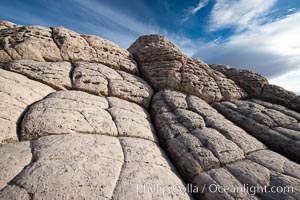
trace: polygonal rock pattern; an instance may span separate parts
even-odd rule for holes
[[[269,84],[264,87],[261,95],[260,98],[264,100],[268,101],[272,103],[281,104],[281,105],[289,107],[296,110],[300,111],[299,107],[298,105],[298,110],[295,102],[293,101],[297,98],[296,94],[290,91],[288,91],[281,87],[276,85],[273,85]]]
[[[254,138],[236,126],[219,114],[205,102],[198,97],[168,89],[164,89],[156,94],[153,99],[152,112],[154,119],[162,144],[167,150],[172,158],[177,161],[177,167],[182,174],[185,174],[185,178],[189,181],[199,172],[213,168],[242,159],[243,159],[245,154],[265,148],[265,146]],[[191,163],[185,161],[188,157],[194,166],[188,168],[184,165],[191,165]]]
[[[103,64],[107,65],[115,69],[120,69],[134,74],[138,74],[138,70],[135,62],[131,59],[131,55],[127,52],[125,50],[121,50],[118,46],[110,42],[107,42],[103,39],[95,36],[83,35],[82,36],[75,32],[67,29],[63,27],[52,27],[54,40],[59,47],[63,58],[63,60],[74,61],[99,62]]]
[[[181,199],[181,198],[185,199],[189,198],[184,191],[172,190],[172,186],[177,186],[184,190],[184,186],[178,178],[173,173],[177,174],[174,167],[166,160],[164,152],[161,151],[155,143],[135,138],[120,138],[120,142],[123,148],[125,160],[119,180],[116,187],[113,199]],[[155,187],[164,188],[165,192],[157,190],[155,192]]]
[[[278,105],[271,104],[263,101],[254,99],[255,100],[240,101],[236,100],[228,101],[223,102],[214,104],[214,107],[226,117],[246,130],[261,141],[272,149],[287,156],[289,158],[295,161],[300,162],[300,114],[298,113]]]
[[[70,62],[45,62],[26,60],[17,60],[4,65],[2,68],[22,74],[29,78],[46,84],[56,89],[60,90],[71,89],[87,91],[87,92],[102,96],[113,96],[137,103],[148,109],[150,102],[153,92],[152,88],[144,80],[139,77],[123,71],[112,69],[102,64],[96,63],[77,62],[72,65]]]
[[[0,144],[4,143],[18,140],[17,129],[17,124],[22,114],[27,106],[43,98],[54,90],[47,86],[38,82],[29,79],[21,75],[0,69],[0,97],[1,101],[0,108]]]
[[[251,195],[245,191],[212,192],[217,187],[240,188],[261,185],[269,189],[275,186],[289,186],[290,188],[299,188],[300,180],[299,174],[300,166],[297,164],[272,151],[266,149],[264,145],[256,139],[226,119],[204,101],[195,96],[168,89],[164,89],[157,93],[153,98],[153,102],[151,111],[154,118],[155,124],[158,130],[158,134],[163,146],[175,164],[180,173],[188,183],[193,183],[199,190],[195,197],[202,199],[258,199],[262,197],[269,199],[276,198],[299,198],[300,194],[296,192],[292,194],[275,194],[264,192],[256,192]]]
[[[260,96],[263,90],[264,86],[268,84],[268,80],[264,77],[258,74],[248,70],[243,70],[232,68],[228,66],[216,64],[211,64],[210,67],[222,73],[228,78],[232,80],[239,86],[245,90],[249,95],[255,97]]]
[[[72,88],[70,76],[70,73],[72,68],[71,63],[67,62],[43,62],[27,60],[16,60],[5,66],[4,68],[11,71],[22,74],[26,76],[31,79],[44,83],[54,88],[59,90]]]
[[[113,192],[113,189],[118,179],[124,159],[121,146],[117,138],[106,136],[71,134],[67,135],[44,137],[38,140],[32,142],[32,148],[34,161],[8,184],[15,185],[25,189],[32,199],[64,199],[81,198],[98,199],[110,198]],[[5,188],[3,191],[4,196],[14,192],[14,190],[9,190]]]
[[[214,169],[201,173],[193,178],[193,183],[199,186],[199,189],[202,193],[197,197],[207,199],[298,199],[300,196],[298,189],[300,185],[300,179],[298,175],[300,168],[298,164],[291,162],[282,156],[271,151],[267,150],[262,150],[251,153],[243,160],[235,162],[221,168]],[[293,172],[289,174],[285,174],[285,170],[292,170]],[[271,157],[275,160],[271,160],[265,157]],[[216,189],[220,188],[219,193]]]
[[[192,193],[196,199],[300,199],[300,165],[288,159],[300,162],[299,156],[300,114],[296,112],[300,107],[300,97],[275,85],[269,85],[265,78],[250,71],[234,69],[224,65],[208,65],[199,60],[188,58],[174,45],[162,36],[156,35],[141,36],[128,50],[122,49],[113,43],[99,37],[90,35],[82,35],[62,27],[45,28],[38,26],[21,26],[5,21],[0,21],[0,136],[0,199],[28,200],[35,199],[194,199],[187,193]],[[134,58],[138,63],[143,76],[148,82],[139,77],[139,70]],[[152,98],[153,92],[148,83],[158,92]],[[237,100],[251,97],[256,97],[264,100],[253,99]],[[147,111],[151,105],[151,117]],[[186,181],[186,186],[181,180],[180,176]],[[280,188],[285,191],[272,191]],[[15,142],[19,139],[29,141]],[[165,148],[167,155],[159,146]],[[207,104],[227,100],[220,103]]]
[[[210,64],[209,66],[213,69],[223,74],[228,78],[232,80],[239,86],[245,90],[249,95],[251,97],[259,98],[263,100],[268,101],[272,103],[279,104],[287,107],[299,112],[300,110],[300,97],[294,93],[290,91],[288,91],[281,87],[276,85],[269,84],[266,78],[258,74],[248,70],[239,70],[225,65],[217,64]]]
[[[108,108],[108,101],[103,97],[99,97],[78,91],[61,91],[52,94],[38,103],[36,103],[29,108],[24,117],[21,124],[20,133],[21,140],[27,140],[36,139],[42,136],[48,135],[74,133],[74,132],[81,133],[87,133],[102,134],[116,136],[117,134],[117,129],[108,111],[104,110]]]
[[[0,55],[6,53],[9,57],[1,57],[0,60],[1,62],[5,62],[13,60],[26,59],[40,61],[60,61],[62,60],[59,49],[55,43],[52,38],[52,33],[51,29],[39,26],[30,26],[26,27],[20,27],[4,29],[0,30],[0,43],[2,47],[0,50],[1,51]]]
[[[248,95],[245,92],[235,84],[232,80],[228,79],[222,74],[210,68],[208,65],[201,61],[191,59],[184,55],[175,45],[168,41],[164,36],[156,35],[148,35],[146,36],[142,36],[133,43],[128,50],[133,54],[139,65],[141,72],[145,78],[156,91],[164,87],[168,87],[193,94],[202,98],[206,101],[209,102],[221,101],[223,99],[239,99]]]
[[[42,136],[48,135],[73,133],[100,134],[114,136],[129,136],[147,139],[155,141],[153,133],[154,128],[152,126],[149,117],[144,117],[148,115],[141,107],[120,99],[109,97],[108,101],[105,97],[100,97],[77,91],[60,91],[50,95],[46,98],[30,107],[26,113],[21,124],[20,133],[21,140],[27,140],[36,139]],[[134,111],[131,110],[135,107]]]
[[[75,63],[75,68],[73,69],[72,78],[73,88],[86,91],[97,95],[112,96],[118,97],[123,99],[137,103],[147,108],[149,107],[150,102],[153,92],[151,87],[144,80],[137,76],[124,72],[125,71],[114,70],[102,64],[78,62],[79,63]]]
[[[184,188],[183,184],[179,178],[174,167],[168,160],[165,154],[158,146],[149,114],[141,106],[113,97],[100,97],[77,91],[59,91],[48,96],[43,100],[31,106],[24,116],[21,127],[21,139],[34,139],[43,137],[35,141],[31,141],[31,147],[33,154],[33,161],[4,188],[0,195],[3,199],[8,198],[17,198],[26,199],[29,195],[30,199],[51,199],[55,198],[62,199],[84,198],[91,199],[157,199],[161,198],[172,199],[190,199],[186,192],[170,193],[153,193],[143,190],[144,185],[151,187],[158,185],[162,187],[170,187],[174,185]],[[113,136],[121,136],[120,140]]]
[[[114,69],[121,70],[134,74],[139,74],[137,66],[131,55],[128,51],[122,49],[113,43],[96,36],[86,35],[81,35],[75,32],[62,27],[47,28],[39,26],[28,26],[24,27],[2,22],[0,25],[0,62],[6,62],[23,59],[39,61],[49,61],[53,62],[62,61],[77,61],[96,62],[104,64]]]
[[[20,172],[22,171],[24,167],[31,163],[32,157],[30,145],[30,142],[25,141],[27,142],[22,142],[9,144],[5,144],[1,146],[0,147],[0,170],[1,168],[0,175],[0,189],[1,189],[12,179]]]
[[[135,74],[139,74],[138,68],[135,61],[133,60],[132,56],[128,51],[121,48],[115,44],[109,41],[99,37],[91,35],[81,35],[88,43],[92,48],[94,48],[97,53],[97,62],[101,63],[110,67],[117,70],[120,70],[128,72]]]

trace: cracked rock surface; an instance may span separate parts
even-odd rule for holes
[[[275,194],[263,192],[257,192],[252,195],[244,191],[234,192],[210,192],[209,186],[226,188],[225,187],[233,188],[237,187],[241,188],[245,185],[252,186],[262,185],[269,189],[275,186],[289,186],[295,188],[300,188],[300,179],[299,174],[300,166],[277,153],[268,149],[263,143],[256,139],[257,135],[251,136],[245,131],[228,120],[203,100],[195,96],[180,92],[168,89],[164,89],[155,94],[152,104],[151,112],[156,126],[158,130],[158,136],[171,159],[186,182],[194,184],[201,192],[195,194],[196,198],[203,199],[275,199],[280,198],[287,199],[289,198],[296,199],[300,197],[297,192],[291,196],[284,194]],[[291,117],[285,117],[274,112],[269,111],[270,115],[278,116],[277,121],[281,118],[287,122],[296,121]],[[235,117],[251,127],[255,127],[240,116]],[[289,143],[294,154],[299,155],[298,150]],[[286,112],[296,117],[300,114],[287,110]],[[284,141],[276,140],[279,145],[287,146]],[[214,105],[221,105],[227,102],[222,102]],[[251,114],[247,113],[247,117],[251,118]],[[263,142],[269,146],[269,142],[263,141]],[[231,100],[235,102],[243,102],[236,100]],[[247,111],[255,110],[256,109],[252,108]],[[229,113],[226,109],[223,113]]]
[[[260,100],[254,99],[250,99],[252,100],[242,101],[233,100],[214,104],[214,107],[229,119],[247,131],[265,144],[270,148],[282,154],[295,161],[300,162],[300,114],[298,113],[278,105],[271,104]]]
[[[228,78],[232,80],[239,86],[245,90],[249,95],[250,97],[254,98],[258,98],[275,104],[279,104],[294,110],[300,113],[300,97],[295,94],[294,92],[288,91],[281,87],[276,85],[269,84],[266,78],[254,72],[247,70],[241,70],[229,67],[229,66],[217,64],[211,64],[210,67],[215,70],[222,73]]]
[[[22,171],[24,167],[31,163],[32,157],[30,145],[30,142],[26,141],[27,142],[22,142],[9,144],[5,144],[1,146],[0,147],[0,170],[1,168],[0,175],[0,187],[1,189],[12,179],[20,172]]]
[[[228,66],[216,64],[208,65],[202,61],[189,58],[177,47],[161,35],[151,35],[141,36],[126,50],[107,40],[94,35],[82,35],[63,27],[22,26],[6,21],[0,21],[0,196],[0,200],[38,200],[111,199],[115,200],[142,199],[150,200],[165,199],[175,200],[196,199],[300,199],[300,97],[278,86],[270,85],[267,79],[253,72],[235,69]],[[221,191],[212,191],[219,188],[229,188],[234,190]],[[290,191],[283,192],[269,192],[279,188]]]
[[[209,103],[226,99],[239,99],[247,96],[246,92],[238,86],[231,80],[227,78],[221,73],[212,69],[205,63],[199,60],[193,60],[182,53],[175,45],[168,41],[164,36],[158,35],[146,35],[139,38],[127,49],[133,54],[139,65],[141,72],[145,78],[155,90],[165,87],[169,87],[178,90],[190,93],[202,98]]]
[[[0,108],[0,143],[12,142],[13,141],[18,141],[17,132],[17,125],[20,119],[22,114],[27,107],[31,104],[41,99],[45,96],[54,91],[53,89],[45,85],[38,82],[33,81],[21,75],[0,69],[0,97],[1,101]]]

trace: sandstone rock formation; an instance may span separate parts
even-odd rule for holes
[[[155,90],[159,90],[161,88],[168,87],[193,94],[202,98],[210,103],[223,100],[224,99],[239,99],[247,96],[243,89],[237,86],[232,80],[228,79],[220,73],[211,69],[208,65],[201,61],[191,59],[184,55],[175,45],[170,42],[163,36],[153,35],[143,36],[138,39],[129,47],[129,51],[133,54],[138,63],[143,76]]]
[[[0,121],[0,199],[30,200],[35,199],[207,199],[300,199],[300,97],[277,86],[270,85],[267,79],[253,72],[235,69],[224,65],[208,65],[202,61],[189,58],[163,36],[157,35],[148,35],[138,38],[127,51],[108,41],[96,36],[82,35],[62,27],[21,26],[5,21],[0,21]],[[291,190],[283,192],[269,192],[279,187]],[[211,191],[217,187],[240,190]],[[241,189],[245,187],[255,187],[256,191]],[[267,191],[261,190],[258,186],[265,187]]]
[[[0,95],[1,99],[0,110],[0,142],[12,142],[18,140],[17,133],[17,125],[20,121],[21,116],[23,112],[28,106],[37,101],[41,99],[55,90],[45,85],[35,81],[33,81],[21,75],[0,69]]]
[[[279,104],[300,112],[300,97],[294,93],[286,90],[280,86],[274,85],[269,84],[266,78],[256,73],[246,70],[240,70],[232,68],[228,66],[217,64],[211,64],[210,67],[215,70],[220,72],[233,81],[242,88],[248,93],[250,97],[255,98],[259,98],[263,100],[268,101],[275,104]]]

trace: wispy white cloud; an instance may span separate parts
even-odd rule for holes
[[[264,22],[267,11],[268,11],[273,7],[277,0],[221,0],[217,0],[211,12],[210,19],[210,28],[209,26],[210,31],[213,31],[224,28],[233,27],[240,31],[247,29],[250,27],[258,25]]]
[[[130,16],[121,11],[114,8],[106,5],[98,1],[92,0],[74,0],[79,6],[84,14],[95,20],[92,22],[88,22],[83,30],[92,29],[97,30],[97,35],[104,37],[117,43],[122,47],[125,48],[129,47],[138,36],[146,34],[154,33],[158,33],[164,30],[155,24],[148,23],[144,23],[138,19]],[[103,26],[98,27],[100,23]]]
[[[293,91],[299,95],[300,95],[300,69],[297,69],[281,76],[274,78],[270,80],[270,83],[277,85],[279,85],[291,91]]]
[[[288,8],[286,12],[288,13],[292,13],[298,9],[295,8],[289,8],[289,10]]]
[[[197,5],[196,5],[193,7],[189,7],[186,11],[184,18],[183,17],[182,22],[185,22],[189,20],[191,16],[192,17],[194,15],[203,8],[207,6],[209,2],[209,0],[200,0]]]
[[[200,10],[203,8],[208,4],[209,0],[200,0],[198,4],[192,9],[191,10],[191,14],[194,15]]]
[[[212,42],[198,45],[202,47],[193,57],[197,57],[209,63],[223,63],[238,68],[249,69],[264,75],[270,78],[275,78],[296,70],[300,70],[300,27],[296,25],[300,22],[300,12],[298,12],[293,14],[285,16],[286,17],[267,24],[258,26],[247,31],[233,36],[224,42],[220,43]],[[283,86],[295,84],[295,77],[293,82],[291,82],[287,79]],[[300,78],[298,75],[298,85],[300,85]],[[276,84],[282,85],[279,80]]]

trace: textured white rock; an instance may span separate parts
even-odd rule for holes
[[[70,75],[72,67],[70,62],[43,62],[28,60],[19,60],[12,62],[4,68],[6,69],[14,72],[19,73],[31,79],[41,82],[59,90],[68,89],[72,88],[71,83]]]
[[[18,140],[17,133],[17,125],[19,122],[20,118],[26,107],[35,102],[43,98],[50,93],[55,91],[53,89],[45,85],[35,81],[33,81],[21,75],[0,69],[0,97],[1,101],[0,106],[0,143],[4,143]]]
[[[75,68],[73,71],[72,76],[73,88],[89,92],[97,95],[112,96],[118,97],[129,101],[137,103],[147,108],[149,107],[150,102],[153,92],[151,87],[144,80],[137,76],[121,71],[112,69],[102,64],[96,63],[91,63],[79,62],[75,64]]]
[[[1,146],[0,147],[0,189],[2,189],[8,183],[31,162],[32,158],[31,150],[30,146],[30,142],[18,142],[20,143],[5,144]]]

